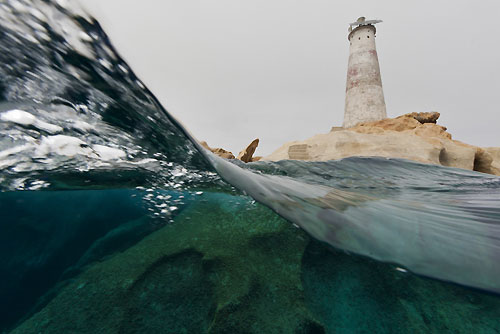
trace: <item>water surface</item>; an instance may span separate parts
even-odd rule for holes
[[[500,178],[486,174],[395,159],[360,157],[324,162],[284,161],[245,164],[218,158],[204,149],[162,106],[118,54],[97,22],[71,2],[34,1],[6,1],[0,4],[0,208],[0,297],[0,331],[11,333],[296,333],[410,332],[495,333],[500,332]]]

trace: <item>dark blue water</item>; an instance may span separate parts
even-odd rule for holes
[[[500,329],[500,189],[500,177],[395,159],[360,157],[324,162],[283,161],[245,164],[223,160],[206,151],[159,103],[115,50],[97,22],[71,3],[44,1],[9,1],[0,3],[0,302],[0,332],[17,333],[399,333],[403,332],[498,333]]]

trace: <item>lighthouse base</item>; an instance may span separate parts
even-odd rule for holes
[[[346,92],[346,101],[343,127],[346,128],[352,127],[360,123],[365,122],[375,121],[387,118],[386,108],[381,85],[369,85],[371,86],[353,87]]]

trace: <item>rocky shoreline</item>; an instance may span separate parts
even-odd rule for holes
[[[471,170],[500,176],[500,147],[493,147],[483,148],[467,144],[453,139],[446,127],[436,124],[441,114],[437,112],[408,113],[395,118],[389,118],[378,121],[362,123],[350,128],[333,127],[329,133],[316,135],[304,141],[294,141],[286,143],[271,154],[264,157],[252,157],[260,140],[255,140],[236,157],[244,162],[291,160],[322,161],[335,160],[353,156],[372,156],[407,159],[419,162]],[[235,159],[232,153],[221,148],[212,149],[204,142],[200,142],[203,146],[215,154],[227,159]]]
[[[334,160],[352,156],[374,156],[406,159],[426,163],[459,168],[497,175],[500,175],[500,147],[483,148],[467,144],[453,139],[446,127],[436,124],[440,114],[436,112],[429,112],[425,113],[412,113],[403,115],[396,118],[389,118],[378,121],[362,123],[350,128],[334,127],[328,134],[320,134],[303,141],[289,142],[261,160],[274,161],[288,159],[298,160],[321,161]]]

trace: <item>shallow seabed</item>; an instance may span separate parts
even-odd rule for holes
[[[37,211],[38,221],[16,221],[17,231],[8,228],[2,235],[12,238],[14,233],[37,235],[38,245],[23,245],[25,259],[18,253],[17,267],[10,267],[12,273],[24,265],[24,275],[52,287],[35,309],[28,311],[29,316],[21,321],[11,333],[296,333],[497,333],[500,328],[500,298],[480,291],[421,277],[401,271],[397,266],[347,254],[315,240],[268,209],[244,196],[207,192],[195,196],[181,208],[173,223],[161,226],[133,199],[142,192],[135,190],[96,190],[90,191],[20,193],[1,194],[3,204],[6,199]],[[1,292],[15,306],[18,300],[29,299],[41,291],[25,291],[22,285]],[[48,259],[44,267],[28,268],[27,262],[34,252]],[[71,214],[53,215],[53,205],[63,205]],[[81,259],[78,266],[71,266],[71,257]],[[50,217],[59,217],[56,223]]]

